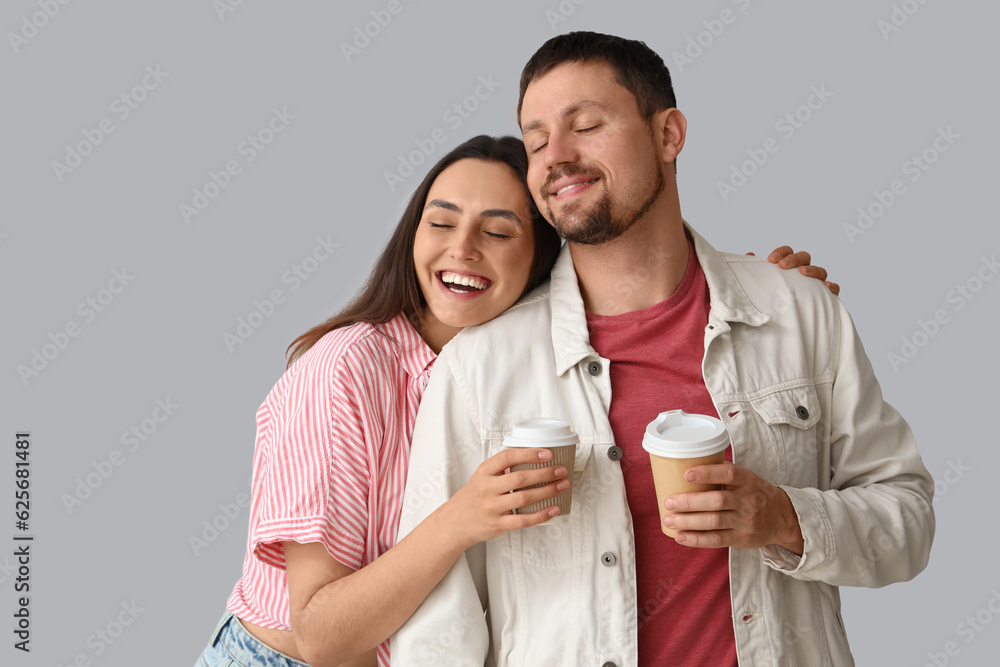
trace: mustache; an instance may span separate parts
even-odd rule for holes
[[[587,166],[575,165],[566,165],[553,169],[549,174],[541,188],[541,194],[544,200],[550,198],[550,191],[555,182],[563,177],[580,175],[588,177],[590,180],[602,178],[601,172],[595,168]]]

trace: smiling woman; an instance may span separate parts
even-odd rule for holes
[[[509,466],[549,459],[547,449],[516,450],[490,458],[454,498],[410,536],[394,546],[411,435],[417,407],[437,352],[462,328],[492,320],[546,278],[560,246],[559,237],[534,209],[525,185],[527,161],[519,138],[476,136],[439,160],[417,189],[365,286],[343,311],[299,337],[289,348],[289,367],[258,411],[249,538],[243,573],[198,665],[228,664],[233,657],[245,664],[291,665],[388,664],[388,637],[406,620],[466,548],[512,529],[542,523],[558,513],[558,508],[514,516],[511,510],[563,492],[569,485],[565,466],[503,475]],[[538,483],[541,488],[511,492]]]
[[[427,304],[420,333],[436,353],[462,328],[487,321],[509,308],[525,290],[529,280],[530,265],[523,260],[533,252],[531,203],[515,172],[506,165],[465,158],[446,168],[433,184],[414,239],[414,259],[418,282]]]

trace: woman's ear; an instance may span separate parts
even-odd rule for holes
[[[686,134],[686,117],[676,108],[670,108],[655,113],[651,120],[654,133],[661,148],[661,157],[664,163],[673,163],[684,146]]]

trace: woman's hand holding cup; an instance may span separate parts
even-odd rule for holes
[[[442,508],[448,515],[444,525],[454,531],[463,549],[483,541],[489,540],[511,530],[540,524],[561,513],[558,505],[527,514],[515,514],[514,510],[555,496],[569,489],[568,468],[560,465],[508,472],[511,467],[550,462],[553,455],[547,448],[508,448],[484,461],[468,481]]]

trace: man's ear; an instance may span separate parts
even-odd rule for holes
[[[664,163],[673,163],[684,146],[686,134],[686,117],[676,108],[670,108],[655,113],[651,119],[654,135],[661,146],[661,157]]]

